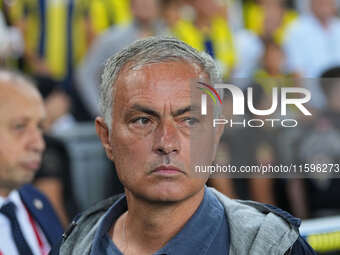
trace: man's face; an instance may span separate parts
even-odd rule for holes
[[[39,168],[43,151],[45,146],[42,136],[41,128],[45,113],[42,100],[37,91],[25,84],[10,84],[0,81],[0,171],[0,187],[10,190],[15,189],[26,183],[31,181],[37,169]]]
[[[210,1],[204,0],[192,0],[191,3],[197,13],[206,17],[211,18],[219,14],[220,14],[224,7],[222,2],[221,1],[215,0],[208,0]]]
[[[324,20],[328,19],[336,15],[336,5],[335,0],[312,0],[311,3],[311,8],[313,12],[319,19]]]
[[[200,109],[200,101],[193,102],[191,84],[193,80],[199,80],[207,81],[208,77],[201,69],[185,62],[180,61],[145,65],[137,70],[129,70],[126,66],[120,74],[116,83],[116,92],[113,113],[112,130],[107,146],[102,138],[108,155],[115,163],[118,175],[126,190],[135,196],[152,202],[178,202],[190,197],[202,190],[208,177],[194,178],[192,171],[192,162],[211,163],[215,155],[217,139],[212,129],[207,128],[209,121],[201,116]]]
[[[155,0],[132,0],[131,3],[131,10],[134,17],[134,18],[140,22],[150,24],[155,21],[159,14],[159,6],[157,1]]]

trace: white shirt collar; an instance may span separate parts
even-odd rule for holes
[[[1,207],[5,204],[9,202],[13,202],[17,207],[18,208],[24,207],[23,206],[18,190],[12,190],[7,197],[4,197],[0,196],[0,207]]]

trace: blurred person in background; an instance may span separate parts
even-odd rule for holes
[[[256,79],[259,79],[264,78],[262,79],[271,78],[279,78],[283,76],[284,70],[284,66],[285,58],[284,53],[279,44],[278,44],[272,39],[268,38],[267,40],[263,40],[264,48],[264,53],[262,58],[261,69],[258,70],[255,75],[255,81],[259,81]],[[267,92],[271,92],[271,88],[275,86],[271,86],[267,89],[266,85],[264,87],[266,91]]]
[[[167,33],[172,35],[187,43],[198,50],[207,52],[216,60],[223,74],[225,80],[232,78],[251,78],[262,53],[262,46],[258,37],[253,33],[244,29],[233,31],[229,17],[231,11],[234,3],[226,3],[214,0],[209,1],[183,0],[160,0],[161,10],[161,15],[167,27]],[[243,86],[247,85],[246,81]]]
[[[193,12],[192,13],[183,11],[179,19],[170,26],[171,33],[177,38],[187,43],[191,46],[200,51],[205,51],[215,59],[223,73],[224,79],[228,79],[230,76],[236,64],[236,52],[231,29],[228,23],[227,10],[225,3],[215,0],[205,1],[207,0],[188,0],[184,3],[191,7]]]
[[[249,128],[244,131],[249,133],[246,137],[250,140],[246,141],[249,145],[251,165],[270,165],[274,166],[279,162],[277,150],[278,145],[276,139],[276,135],[280,130],[277,128],[271,128],[271,125],[265,122],[264,127],[259,129]],[[249,194],[251,199],[257,201],[264,203],[276,205],[279,204],[276,198],[277,193],[276,190],[275,180],[264,175],[265,176],[254,176],[254,178],[249,179]],[[272,90],[268,91],[261,85],[256,83],[252,85],[253,91],[253,95],[254,107],[260,110],[269,109],[272,103]],[[275,113],[269,116],[255,115],[249,112],[247,118],[252,119],[252,118],[263,119],[270,117],[275,119]]]
[[[40,1],[36,0],[28,1],[12,1],[8,6],[11,22],[21,29],[25,42],[25,70],[34,75],[44,75],[64,83],[65,87],[70,86],[73,65],[79,60],[86,50],[85,30],[82,25],[84,21],[83,9],[81,9],[80,1],[69,0],[67,1],[60,1],[46,0]]]
[[[311,11],[310,4],[311,1],[309,0],[290,0],[291,3],[292,1],[292,7],[293,7],[301,14],[306,14],[310,12]],[[337,8],[339,8],[340,6],[340,2],[339,0],[335,0]]]
[[[67,90],[72,84],[73,69],[81,60],[84,56],[94,38],[110,26],[116,24],[123,24],[129,21],[128,0],[111,0],[107,1],[101,0],[25,0],[20,1],[4,1],[10,21],[18,27],[23,33],[25,44],[25,51],[26,71],[36,75],[42,75],[47,76],[63,84]]]
[[[217,190],[231,198],[241,198],[241,197],[235,188],[238,188],[234,184],[234,179],[230,178],[234,176],[229,176],[225,174],[213,174],[209,179],[207,183],[208,186],[213,187]],[[234,163],[232,158],[234,150],[231,146],[231,142],[233,141],[233,137],[231,137],[232,133],[225,129],[223,134],[216,153],[216,157],[214,161],[214,164],[222,166],[227,166],[230,164]],[[232,119],[232,99],[228,94],[224,94],[223,99],[223,103],[222,114],[225,119]]]
[[[215,175],[211,175],[207,183],[207,185],[214,188],[220,192],[224,194],[230,198],[237,198],[236,191],[235,193],[233,181],[230,177],[233,177],[231,176],[227,176],[219,174],[213,174]],[[224,138],[222,135],[221,141],[219,144],[217,151],[216,156],[214,163],[220,166],[227,166],[231,163],[230,152],[230,146],[228,142],[228,137],[224,136]]]
[[[297,74],[302,78],[313,78],[309,80],[305,80],[303,86],[310,90],[312,97],[311,103],[313,107],[320,109],[325,106],[325,98],[318,82],[314,80],[320,76],[322,72],[331,67],[340,63],[340,19],[336,17],[336,7],[335,0],[311,0],[310,3],[311,12],[302,16],[292,25],[287,33],[286,39],[284,43],[284,48],[287,59],[287,67],[289,72],[293,72]]]
[[[88,47],[89,49],[95,39],[107,29],[115,25],[127,25],[131,22],[132,16],[130,9],[130,0],[77,0],[82,2],[85,15],[86,32],[88,43]]]
[[[303,179],[295,179],[289,180],[288,192],[290,200],[292,212],[302,218],[333,216],[338,215],[340,211],[340,200],[338,195],[340,191],[340,182],[337,176],[333,176],[331,171],[335,172],[338,171],[338,166],[340,158],[340,147],[339,143],[340,137],[340,132],[334,129],[326,119],[320,118],[313,126],[304,128],[304,134],[297,139],[295,144],[296,162],[303,165],[305,164],[312,169],[318,167],[325,171],[327,168],[327,173],[319,173],[313,170],[303,175]]]
[[[281,46],[286,35],[288,29],[297,17],[297,13],[293,10],[288,8],[287,0],[245,0],[243,4],[244,29],[234,32],[235,42],[235,46],[237,54],[237,62],[233,76],[233,82],[244,88],[251,85],[253,77],[259,75],[258,71],[258,66],[261,65],[261,59],[266,58],[267,53],[268,54],[274,55],[274,59],[278,60],[277,56],[271,48],[268,53],[266,52],[268,47],[266,42],[271,41],[279,47]],[[280,72],[282,71],[282,67],[280,67]]]
[[[9,26],[6,24],[6,20],[0,8],[0,66],[7,66],[10,64],[7,62],[13,59],[17,59],[23,54],[24,48],[24,42],[21,34],[19,30],[13,26]]]
[[[0,248],[0,253],[5,255],[10,254],[25,254],[29,255],[36,254],[47,254],[52,246],[58,242],[63,230],[59,221],[52,207],[47,198],[29,184],[33,178],[40,165],[45,145],[42,135],[43,123],[46,115],[42,99],[38,91],[30,81],[18,74],[8,71],[0,71],[0,163],[0,233],[1,237]]]
[[[292,160],[299,163],[318,164],[330,164],[339,163],[340,155],[340,148],[339,144],[340,134],[340,106],[339,102],[340,92],[340,66],[335,66],[325,71],[321,76],[321,83],[322,89],[326,97],[326,108],[318,115],[316,115],[314,120],[310,123],[305,123],[303,129],[293,138],[290,147],[295,157],[291,156]],[[306,175],[305,177],[315,177],[310,179],[297,179],[289,180],[288,188],[292,211],[298,216],[302,218],[339,214],[339,200],[337,194],[339,193],[340,185],[339,179],[335,179],[330,175],[310,176]]]
[[[21,64],[20,69],[31,76],[38,77],[48,77],[60,83],[72,98],[73,111],[75,112],[78,120],[88,119],[88,114],[84,109],[74,88],[73,74],[73,70],[85,53],[89,44],[87,31],[86,16],[86,6],[83,0],[69,0],[65,1],[61,0],[23,0],[21,1],[3,1],[3,4],[6,8],[10,22],[21,31],[24,39],[24,52]]]
[[[263,122],[266,124],[261,128],[254,128],[234,126],[225,131],[224,137],[227,137],[230,145],[230,150],[231,164],[239,167],[243,165],[275,165],[279,161],[277,149],[278,145],[276,139],[276,134],[280,131],[276,128],[271,128],[270,122]],[[271,179],[264,176],[254,176],[254,178],[244,178],[249,176],[243,176],[243,178],[233,179],[234,190],[238,198],[248,200],[249,199],[265,203],[278,205],[282,206],[282,199],[276,196],[278,193],[276,192],[280,187]],[[271,92],[269,95],[262,86],[258,84],[252,84],[253,93],[254,107],[257,109],[266,109],[270,108],[271,102]],[[258,119],[265,118],[265,116],[256,116],[249,112],[247,114],[247,119]],[[236,117],[232,116],[233,121],[239,121]],[[230,93],[226,94],[226,98],[231,98]]]
[[[253,78],[256,83],[262,86],[266,94],[271,95],[273,88],[286,87],[291,85],[293,81],[294,75],[292,74],[288,74],[285,69],[286,58],[283,50],[279,44],[272,39],[268,38],[268,39],[263,40],[264,49],[264,53],[262,57],[262,61],[260,63],[260,67],[255,73]]]
[[[114,26],[110,28],[99,37],[97,39],[93,44],[82,63],[79,67],[77,73],[77,88],[82,98],[93,118],[99,114],[98,102],[99,94],[100,75],[103,69],[106,59],[126,46],[136,40],[147,36],[163,34],[165,29],[165,28],[159,21],[159,0],[131,0],[131,12],[134,20],[127,26]]]
[[[232,74],[232,78],[233,82],[243,89],[250,85],[251,85],[253,76],[257,70],[264,52],[264,47],[261,39],[255,34],[249,30],[245,29],[242,29],[234,33],[234,40],[235,44],[236,56],[237,61],[234,70]]]
[[[340,95],[340,66],[336,66],[327,70],[322,74],[321,79],[321,86],[324,93],[326,97],[326,108],[321,115],[329,121],[333,128],[334,128],[340,132],[340,99],[339,101]]]
[[[40,77],[36,81],[37,86],[43,98],[46,111],[46,118],[44,122],[44,139],[46,144],[46,148],[43,154],[41,166],[37,172],[34,179],[34,185],[48,197],[55,209],[64,226],[66,227],[70,218],[74,217],[78,210],[77,200],[75,200],[71,185],[72,181],[71,176],[71,163],[69,153],[63,141],[56,136],[73,129],[76,125],[74,118],[70,112],[70,99],[61,86],[52,79],[45,77]]]
[[[61,140],[53,136],[48,135],[44,135],[44,139],[46,147],[42,157],[41,165],[36,174],[33,180],[33,185],[45,194],[53,206],[64,228],[68,225],[70,219],[74,217],[79,212],[79,208],[76,200],[75,200],[72,188],[71,170],[70,165],[71,167],[70,157],[65,145]]]
[[[46,133],[53,135],[57,135],[74,128],[77,122],[71,111],[71,99],[61,84],[52,79],[48,77],[41,76],[39,77],[34,77],[39,90],[42,95],[44,99],[45,108],[47,113],[46,116],[46,120],[44,123],[44,128]]]
[[[29,0],[22,0],[18,1],[4,1],[4,5],[7,5],[10,21],[20,29],[23,35],[25,44],[23,63],[23,68],[25,72],[36,77],[48,77],[63,85],[67,94],[71,95],[72,110],[75,114],[76,119],[81,121],[90,119],[89,113],[87,112],[83,102],[80,100],[79,95],[74,85],[74,70],[82,60],[96,36],[97,36],[110,26],[118,24],[126,24],[130,19],[130,14],[128,8],[129,4],[129,0]]]
[[[276,43],[281,44],[285,39],[287,30],[292,23],[297,17],[297,13],[293,10],[286,7],[286,0],[248,0],[244,5],[244,9],[245,27],[264,39],[273,38]]]
[[[162,21],[165,22],[169,35],[171,32],[171,28],[176,25],[177,22],[182,18],[183,14],[183,9],[185,6],[185,2],[182,0],[161,0],[159,1],[160,5],[160,10]]]

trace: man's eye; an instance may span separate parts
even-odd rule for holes
[[[198,123],[199,123],[199,120],[195,118],[188,118],[184,119],[184,120],[188,126],[193,126]]]
[[[43,123],[39,123],[37,127],[39,131],[43,132],[44,130],[44,124]]]
[[[133,118],[132,123],[137,125],[144,126],[150,123],[151,121],[151,120],[145,117],[140,117],[135,119],[134,120]]]
[[[15,124],[14,127],[15,130],[20,131],[25,129],[26,125],[21,123],[17,123],[19,124]]]

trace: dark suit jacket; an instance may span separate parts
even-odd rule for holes
[[[27,184],[22,187],[18,190],[22,201],[30,213],[33,218],[39,225],[46,237],[51,247],[59,242],[60,239],[62,238],[63,230],[62,226],[55,212],[50,203],[45,196],[31,185]]]

